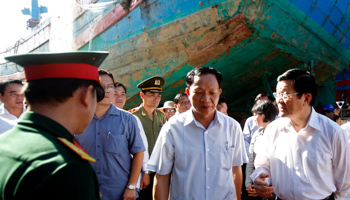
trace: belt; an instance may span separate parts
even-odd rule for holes
[[[335,200],[334,194],[332,193],[331,195],[323,199],[324,200]],[[276,200],[282,200],[282,199],[276,196]]]

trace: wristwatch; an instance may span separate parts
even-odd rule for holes
[[[132,184],[128,184],[126,188],[131,190],[135,190],[136,188],[136,186]]]
[[[147,170],[148,171],[144,171],[141,173],[145,174],[148,174],[148,176],[151,172]]]

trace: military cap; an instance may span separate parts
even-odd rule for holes
[[[158,93],[163,93],[162,88],[165,82],[163,78],[158,76],[154,76],[156,77],[152,77],[138,84],[137,87],[143,91],[148,91]]]
[[[49,52],[43,53],[37,53],[19,54],[5,57],[6,60],[13,62],[23,67],[24,67],[25,76],[26,82],[34,80],[54,78],[66,78],[81,79],[92,80],[100,83],[98,71],[98,68],[108,55],[109,53],[106,51],[98,52],[91,52],[78,51],[74,52],[69,52],[53,53]],[[97,97],[97,101],[101,101],[104,97],[104,90],[100,84],[96,84]]]

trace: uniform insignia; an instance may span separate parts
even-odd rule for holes
[[[133,113],[139,110],[139,107],[135,107],[137,108],[133,108],[128,111],[131,113]]]
[[[158,79],[156,79],[154,84],[156,85],[160,85],[161,81]]]
[[[147,114],[142,111],[142,113],[141,111],[142,116],[146,116]]]
[[[86,153],[81,149],[76,146],[72,143],[66,139],[64,138],[58,137],[56,138],[68,147],[77,154],[83,159],[93,162],[96,162],[96,160],[92,157]]]

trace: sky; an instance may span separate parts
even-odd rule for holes
[[[0,0],[0,22],[1,26],[0,37],[0,52],[3,52],[7,48],[15,44],[19,39],[28,37],[31,33],[30,29],[26,30],[26,25],[27,21],[30,17],[30,15],[23,15],[21,11],[24,8],[31,8],[31,0]],[[48,9],[48,13],[42,14],[42,21],[51,16],[52,10],[50,10],[54,5],[55,2],[60,2],[57,0],[39,0],[39,6],[46,6]]]

